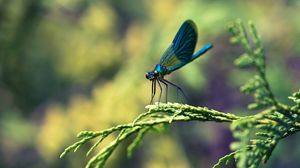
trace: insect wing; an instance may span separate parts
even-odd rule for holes
[[[197,40],[197,33],[196,26],[193,21],[189,20],[186,20],[182,25],[176,35],[172,43],[163,55],[160,61],[160,64],[167,67],[170,71],[173,71],[181,67],[187,63],[190,62],[194,51]]]

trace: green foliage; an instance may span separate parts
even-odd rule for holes
[[[246,94],[253,94],[255,99],[255,103],[249,105],[248,108],[251,109],[261,109],[269,106],[276,105],[277,103],[270,89],[268,82],[266,78],[265,65],[265,60],[264,49],[259,35],[258,35],[254,25],[252,22],[249,22],[250,32],[250,38],[247,33],[245,27],[241,22],[242,21],[238,21],[229,26],[229,30],[232,35],[231,41],[234,43],[239,43],[245,51],[239,58],[235,60],[235,64],[240,67],[254,66],[258,74],[249,80],[245,85],[241,87],[241,91]],[[254,46],[251,45],[252,41],[254,44]]]
[[[237,151],[231,153],[226,155],[219,159],[219,161],[212,167],[215,168],[220,168],[222,165],[223,164],[225,163],[225,165],[228,165],[230,161],[230,160],[234,158],[234,154],[235,155],[239,152],[241,152],[237,150]]]
[[[298,124],[299,120],[299,111],[288,106],[279,103],[274,97],[269,84],[266,78],[264,49],[260,38],[252,22],[249,22],[249,27],[250,35],[247,34],[245,27],[241,21],[237,21],[229,26],[229,29],[232,34],[235,43],[239,43],[245,51],[245,53],[235,61],[236,65],[243,67],[250,65],[255,67],[257,74],[241,87],[241,92],[248,94],[253,94],[255,100],[256,101],[248,106],[249,109],[265,109],[265,110],[253,116],[245,117],[235,121],[231,125],[231,129],[235,138],[239,140],[231,145],[232,150],[240,150],[241,152],[236,153],[235,157],[237,161],[237,167],[258,167],[261,162],[262,161],[266,163],[275,147],[281,139],[299,130]],[[293,98],[293,100],[297,99],[297,93],[295,93]]]
[[[132,135],[137,135],[128,148],[128,156],[131,156],[134,151],[141,143],[145,135],[150,131],[159,129],[162,126],[170,125],[174,122],[183,121],[203,121],[226,122],[231,123],[231,130],[236,141],[231,144],[231,148],[233,152],[219,159],[218,163],[214,164],[214,168],[218,168],[223,164],[228,164],[230,160],[235,159],[238,168],[255,168],[259,166],[261,162],[267,162],[273,151],[280,140],[295,133],[300,130],[300,91],[293,94],[289,99],[295,102],[295,106],[289,106],[281,103],[276,100],[271,90],[270,85],[266,77],[266,69],[264,48],[261,40],[252,22],[249,22],[249,32],[240,20],[229,25],[229,30],[232,35],[231,42],[241,45],[245,52],[240,57],[236,59],[234,63],[241,68],[254,67],[256,74],[243,85],[240,89],[243,93],[253,95],[255,102],[247,106],[251,110],[263,110],[256,114],[248,116],[239,116],[229,113],[221,112],[203,107],[196,107],[175,103],[149,105],[146,107],[148,111],[140,115],[131,123],[117,126],[101,131],[96,132],[90,131],[84,131],[78,134],[79,141],[70,146],[59,156],[62,157],[72,150],[75,152],[83,145],[93,139],[99,139],[90,149],[87,153],[87,155],[106,138],[114,133],[118,133],[116,139],[90,159],[86,167],[103,167],[109,157],[119,144]]]

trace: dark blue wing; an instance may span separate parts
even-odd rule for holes
[[[160,64],[166,67],[169,71],[173,71],[181,67],[192,60],[191,58],[192,58],[197,40],[197,31],[196,26],[192,20],[186,20],[182,25],[178,31],[172,43],[169,47],[164,53],[160,61]]]

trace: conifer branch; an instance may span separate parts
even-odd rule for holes
[[[232,122],[240,118],[240,117],[229,113],[225,113],[203,107],[196,107],[175,103],[162,103],[154,105],[148,105],[146,108],[149,110],[136,118],[132,123],[120,125],[101,131],[96,132],[90,131],[83,131],[77,135],[80,140],[67,148],[65,150],[60,157],[64,157],[68,153],[73,150],[76,151],[84,144],[95,138],[99,138],[97,142],[93,145],[87,153],[87,155],[104,139],[110,135],[114,133],[119,132],[118,137],[112,143],[102,150],[91,159],[88,163],[86,167],[103,167],[107,159],[119,144],[128,137],[133,134],[137,134],[136,138],[133,142],[128,148],[128,154],[130,157],[132,153],[140,143],[145,134],[152,129],[159,129],[158,127],[164,124],[169,124],[173,122],[184,121],[203,121],[226,122]]]
[[[231,149],[237,151],[242,151],[235,154],[235,157],[237,161],[237,167],[242,168],[255,168],[259,166],[262,161],[267,162],[273,151],[280,140],[299,131],[298,122],[299,124],[299,107],[292,107],[279,103],[275,98],[270,88],[270,85],[266,77],[264,47],[253,23],[249,21],[248,25],[250,33],[249,37],[245,27],[241,21],[237,21],[229,26],[229,30],[232,35],[232,42],[240,44],[246,52],[235,61],[236,65],[243,68],[251,66],[255,67],[257,74],[241,87],[241,92],[248,94],[253,94],[255,100],[256,101],[248,106],[249,109],[266,109],[255,115],[247,117],[245,117],[235,121],[231,124],[231,129],[237,141],[231,144]],[[289,97],[293,100],[298,99],[294,97]],[[251,42],[255,45],[253,47]],[[297,95],[296,93],[292,95]]]

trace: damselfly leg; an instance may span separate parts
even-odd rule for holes
[[[159,84],[160,92],[158,102],[158,106],[159,104],[161,99],[162,93],[162,87],[159,81],[160,80],[157,80],[158,86]]]
[[[164,81],[161,79],[158,80],[163,83],[165,85],[166,89],[166,104],[168,101],[168,84]]]
[[[156,80],[153,80],[152,83],[152,92],[150,104],[153,104],[153,102],[156,92]]]
[[[185,99],[186,101],[187,99],[187,97],[181,88],[175,84],[165,79],[160,79],[165,82],[166,82],[166,83],[171,85],[177,89],[177,93],[179,89],[180,93],[181,92]],[[178,97],[178,96],[177,95],[177,97]]]
[[[161,83],[165,85],[166,89],[166,94],[165,92],[166,96],[165,98],[166,100],[166,104],[168,100],[168,92],[169,84],[177,89],[177,101],[178,99],[178,91],[182,94],[185,100],[187,100],[187,98],[185,94],[181,88],[175,84],[167,80],[162,78],[158,78],[158,79],[152,81],[152,86],[151,99],[150,104],[153,104],[154,98],[156,94],[156,84],[158,83],[159,88],[160,92],[159,94],[158,103],[160,103],[162,95],[163,89]]]

